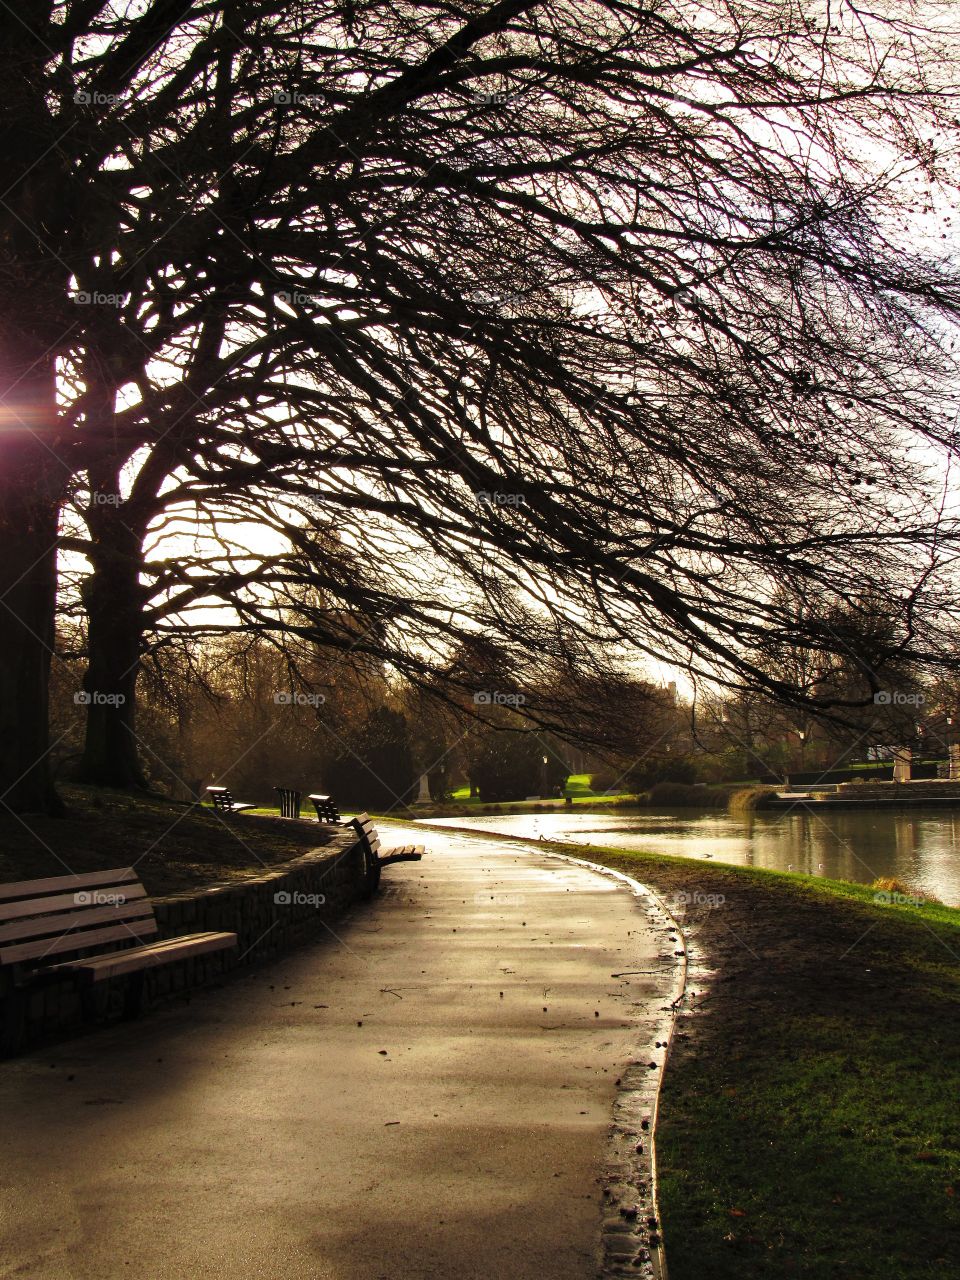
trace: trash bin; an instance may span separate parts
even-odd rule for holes
[[[280,798],[280,812],[282,817],[291,818],[300,818],[301,791],[294,789],[276,786],[275,790]]]

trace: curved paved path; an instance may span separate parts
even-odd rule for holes
[[[427,860],[388,868],[380,897],[337,926],[338,935],[178,1005],[0,1066],[0,1276],[86,1280],[263,1277],[273,1280],[491,1280],[585,1280],[598,1274],[601,1172],[619,1073],[645,1044],[640,1024],[656,1001],[654,977],[610,975],[656,968],[658,948],[638,900],[612,880],[505,840],[480,841],[430,829]],[[389,843],[425,839],[420,830],[391,829]]]

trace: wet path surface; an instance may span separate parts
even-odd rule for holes
[[[594,1277],[599,1263],[600,1185],[619,1075],[647,1046],[664,986],[660,944],[638,899],[615,881],[509,841],[471,839],[436,830],[390,828],[385,844],[427,841],[427,858],[387,869],[380,897],[338,925],[333,935],[270,966],[142,1018],[0,1065],[0,1276],[97,1278],[248,1277],[383,1280]]]

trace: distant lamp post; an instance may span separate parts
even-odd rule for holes
[[[806,733],[802,730],[796,730],[797,735],[800,743],[800,764],[801,772],[803,772],[805,768],[805,745]]]
[[[946,717],[947,731],[948,761],[948,778],[952,781],[960,781],[960,744],[956,740],[953,728],[954,720],[952,716]]]
[[[547,768],[549,761],[549,757],[543,754],[541,768],[541,797],[546,798],[548,794],[547,787]]]

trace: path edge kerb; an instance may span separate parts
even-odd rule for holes
[[[585,868],[625,884],[636,897],[652,902],[663,919],[680,940],[682,955],[673,957],[679,962],[671,967],[674,977],[673,990],[667,995],[666,1042],[660,1067],[656,1073],[654,1089],[644,1098],[650,1109],[649,1135],[641,1153],[634,1152],[635,1162],[646,1176],[649,1186],[649,1200],[656,1225],[651,1231],[657,1243],[651,1244],[648,1237],[646,1246],[650,1255],[650,1274],[658,1280],[669,1280],[665,1239],[659,1201],[656,1150],[656,1132],[662,1086],[673,1041],[678,1012],[687,990],[688,965],[687,960],[688,949],[684,933],[659,894],[651,887],[624,872],[553,849],[542,849],[548,841],[529,840],[549,856]],[[609,1277],[643,1274],[643,1270],[634,1266],[626,1267],[605,1256],[603,1275]],[[621,1086],[621,1098],[630,1091],[629,1086]]]
[[[681,944],[679,955],[675,952],[676,964],[672,966],[674,981],[665,1009],[666,1041],[654,1088],[644,1092],[644,1102],[649,1108],[649,1131],[642,1131],[642,1153],[633,1152],[641,1185],[645,1177],[649,1187],[649,1201],[656,1224],[651,1230],[656,1243],[645,1242],[651,1259],[646,1269],[623,1263],[610,1257],[607,1240],[603,1240],[605,1252],[602,1275],[610,1280],[623,1276],[651,1276],[656,1280],[668,1280],[668,1271],[665,1238],[659,1204],[656,1150],[656,1131],[662,1086],[673,1043],[678,1014],[685,1000],[688,984],[688,943],[683,930],[660,895],[650,886],[621,871],[566,852],[556,841],[457,827],[434,822],[432,828],[480,839],[494,838],[529,846],[550,857],[579,866],[626,885],[636,897],[651,903]],[[621,1087],[613,1119],[626,1096],[636,1093],[632,1084],[624,1083]],[[638,1245],[645,1243],[638,1238]]]

